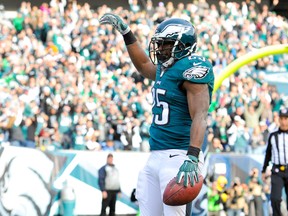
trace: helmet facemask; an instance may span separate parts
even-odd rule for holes
[[[170,59],[175,48],[175,40],[171,39],[159,38],[153,37],[150,42],[149,47],[149,54],[151,61],[155,64],[162,64]]]

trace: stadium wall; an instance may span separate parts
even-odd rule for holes
[[[52,152],[48,151],[44,152],[34,149],[14,147],[0,148],[0,216],[17,215],[27,215],[31,216],[46,215],[64,215],[63,204],[68,201],[74,203],[75,209],[74,211],[75,215],[99,215],[101,208],[101,193],[98,186],[98,169],[106,163],[107,152],[71,151],[56,151]],[[145,163],[150,153],[122,152],[114,152],[114,161],[120,172],[120,176],[122,195],[118,200],[116,205],[117,215],[136,215],[138,208],[137,203],[130,202],[130,197],[133,190],[136,186],[138,173]],[[243,181],[248,175],[249,170],[253,167],[260,167],[263,161],[263,156],[227,154],[210,154],[206,161],[208,165],[208,178],[219,175],[224,174],[230,182],[234,176],[239,176]],[[203,212],[207,211],[206,188],[204,185],[203,189],[194,204],[193,216],[198,215],[203,215]],[[70,187],[64,198],[60,195]]]

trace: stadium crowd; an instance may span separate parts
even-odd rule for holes
[[[261,216],[267,216],[271,215],[271,210],[269,202],[271,193],[271,170],[268,171],[264,182],[259,176],[259,169],[253,167],[250,171],[247,179],[242,179],[238,177],[234,177],[229,184],[225,175],[221,175],[209,182],[208,197],[208,204],[209,216],[225,215],[230,216],[238,215]]]
[[[219,75],[224,68],[235,59],[249,52],[266,46],[287,43],[287,21],[282,17],[270,11],[267,5],[261,7],[253,1],[243,1],[242,4],[220,1],[218,5],[210,5],[204,0],[187,4],[170,2],[166,4],[161,2],[156,6],[149,0],[144,10],[136,0],[129,1],[130,11],[120,7],[112,9],[105,5],[95,8],[86,3],[81,5],[75,0],[71,1],[51,0],[50,4],[44,3],[39,7],[33,5],[29,2],[22,2],[17,12],[17,16],[11,19],[2,16],[0,23],[0,68],[1,72],[0,95],[0,107],[1,146],[9,145],[48,149],[71,149],[100,151],[113,150],[149,151],[149,126],[151,121],[150,110],[152,103],[152,97],[150,93],[151,83],[139,75],[131,63],[120,34],[112,33],[113,27],[99,25],[98,18],[107,12],[113,12],[122,16],[130,26],[144,47],[148,47],[152,29],[167,17],[180,17],[191,20],[198,30],[198,53],[210,59],[213,63],[215,75]],[[265,140],[269,131],[277,127],[277,111],[285,102],[285,96],[278,93],[277,89],[266,82],[264,70],[279,72],[288,70],[288,55],[275,55],[260,59],[239,69],[235,74],[226,79],[214,95],[210,110],[209,127],[209,142],[211,142],[211,151],[225,151],[262,153],[265,148]]]

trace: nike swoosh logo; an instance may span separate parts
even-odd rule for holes
[[[179,156],[179,154],[171,155],[170,153],[169,158],[171,158],[177,156]]]
[[[201,64],[201,62],[197,63],[195,63],[194,61],[193,66],[197,66]]]

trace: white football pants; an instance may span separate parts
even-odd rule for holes
[[[180,206],[169,206],[164,204],[162,199],[165,188],[169,181],[176,176],[178,172],[180,167],[187,158],[187,151],[185,150],[169,149],[171,150],[152,151],[145,166],[139,173],[136,191],[136,197],[138,201],[140,210],[140,216],[190,216],[192,211],[192,203]],[[198,166],[201,173],[204,162],[204,156],[201,150],[199,157],[199,162]]]

